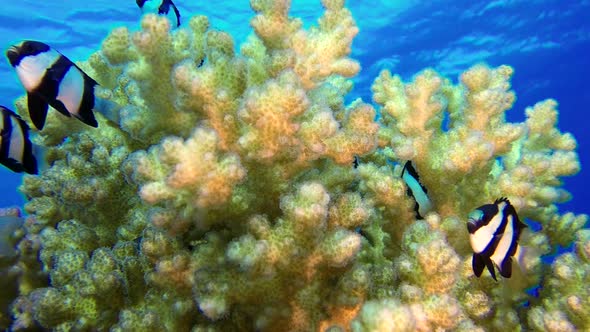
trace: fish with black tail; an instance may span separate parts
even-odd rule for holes
[[[181,17],[180,12],[174,3],[170,0],[153,1],[147,0],[136,0],[136,3],[140,9],[144,12],[148,12],[155,11],[155,8],[150,8],[152,4],[156,6],[158,2],[161,4],[157,8],[157,13],[160,15],[167,16],[170,12],[170,8],[172,8],[176,19],[176,26],[179,27],[181,23],[180,19]],[[169,19],[172,21],[172,18]],[[148,5],[145,4],[148,3]]]
[[[360,160],[358,156],[354,156],[352,164],[354,169],[358,168],[358,167],[360,164]]]
[[[497,280],[494,265],[498,268],[501,276],[505,278],[510,278],[512,274],[512,258],[516,256],[517,260],[521,251],[519,241],[522,230],[528,226],[521,222],[514,207],[507,198],[499,198],[492,204],[482,205],[470,213],[467,228],[470,234],[470,243],[474,253],[472,259],[472,266],[475,276],[480,277],[486,266],[494,280]]]
[[[73,116],[88,125],[94,127],[99,126],[92,111],[95,105],[94,88],[98,83],[86,74],[69,59],[46,44],[38,41],[26,40],[19,44],[12,46],[7,50],[6,55],[10,63],[15,69],[18,77],[27,92],[27,99],[30,118],[37,129],[42,129],[45,123],[49,105],[67,117]]]
[[[38,170],[37,161],[33,153],[33,145],[29,138],[29,127],[17,114],[4,106],[0,106],[0,163],[15,172],[19,173],[23,171],[30,174],[37,174]]]

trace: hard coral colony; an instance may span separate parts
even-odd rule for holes
[[[139,331],[231,331],[236,330],[291,331],[535,330],[561,331],[590,328],[590,231],[583,229],[587,215],[559,214],[555,205],[570,198],[559,179],[579,171],[575,138],[556,129],[556,101],[547,100],[527,109],[524,123],[505,123],[504,114],[516,99],[510,88],[511,67],[476,65],[461,75],[458,85],[427,69],[407,83],[385,71],[372,84],[376,109],[359,99],[346,106],[343,100],[361,66],[348,56],[358,28],[342,0],[322,0],[325,10],[317,25],[305,31],[300,20],[288,17],[289,0],[250,0],[256,15],[250,22],[255,31],[235,54],[231,35],[210,29],[206,16],[192,17],[186,27],[172,31],[169,20],[153,15],[144,16],[139,33],[115,28],[81,69],[98,82],[96,94],[119,105],[120,122],[115,123],[96,113],[99,126],[96,130],[78,121],[65,121],[59,112],[48,112],[46,126],[32,140],[48,148],[47,159],[52,166],[38,176],[25,176],[21,191],[30,199],[24,208],[29,215],[23,230],[0,240],[18,242],[18,252],[2,262],[3,283],[17,284],[19,294],[2,293],[3,314],[0,325],[16,330],[29,329]],[[523,220],[533,220],[543,225],[540,231],[523,230],[519,244],[529,249],[510,279],[473,275],[467,217],[475,208],[505,195]],[[417,220],[414,199],[406,194],[401,165],[411,159],[433,206],[429,212]],[[559,255],[552,265],[541,264],[540,256],[574,242],[573,251]],[[17,101],[18,113],[28,121],[26,103],[23,97]],[[526,289],[541,285],[538,296],[529,295]],[[441,129],[444,116],[449,116],[448,130]],[[351,166],[358,155],[358,168]]]

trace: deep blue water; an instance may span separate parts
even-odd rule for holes
[[[517,102],[507,115],[509,121],[523,121],[525,108],[547,98],[555,98],[559,103],[560,117],[559,126],[562,131],[573,133],[578,141],[582,170],[577,176],[565,179],[565,186],[574,196],[573,200],[561,206],[562,210],[588,213],[590,173],[586,168],[590,164],[589,127],[590,96],[590,0],[579,1],[555,0],[440,1],[348,0],[348,4],[361,30],[353,46],[353,57],[360,61],[363,68],[349,99],[361,97],[366,101],[371,101],[370,85],[381,69],[389,69],[407,79],[426,67],[432,67],[456,81],[459,73],[477,63],[485,62],[493,66],[508,64],[514,67],[513,88],[517,95]],[[0,46],[3,50],[10,45],[24,39],[41,40],[53,46],[74,61],[82,60],[99,47],[101,41],[113,27],[124,25],[137,29],[141,14],[133,0],[108,1],[50,0],[20,0],[3,3],[0,13]],[[213,28],[228,31],[236,38],[238,46],[250,31],[248,22],[252,14],[247,0],[216,1],[214,6],[206,5],[206,1],[190,0],[175,0],[185,20],[194,14],[209,15]],[[22,177],[0,166],[0,207],[24,203],[24,199],[16,189]],[[0,61],[0,104],[13,108],[13,100],[23,92],[7,61]],[[306,25],[312,24],[320,14],[321,5],[319,0],[292,0],[292,15],[304,18]]]

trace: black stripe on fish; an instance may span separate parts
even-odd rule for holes
[[[510,278],[511,274],[512,266],[512,257],[514,257],[518,249],[519,245],[519,239],[523,229],[527,227],[527,225],[520,221],[515,209],[505,197],[504,199],[507,203],[505,210],[507,214],[508,218],[512,219],[507,221],[513,229],[512,237],[508,251],[499,267],[501,275],[506,278]]]
[[[59,87],[61,83],[71,66],[71,61],[62,55],[60,55],[54,63],[46,70],[45,74],[42,78],[40,83],[31,93],[40,97],[46,101],[55,109],[64,115],[70,118],[70,113],[62,102],[56,100],[59,92]],[[30,113],[33,110],[29,109]],[[45,119],[43,119],[44,124]]]
[[[8,112],[5,112],[6,108],[2,107],[2,127],[0,130],[1,141],[0,146],[0,160],[7,160],[8,158],[10,147],[10,139],[12,131],[12,121],[10,120],[10,116]]]
[[[84,81],[84,87],[83,94],[79,109],[77,114],[73,115],[83,122],[93,127],[98,127],[98,124],[94,116],[93,110],[95,105],[94,87],[99,84],[78,67],[74,64],[75,67],[80,73],[83,77]]]

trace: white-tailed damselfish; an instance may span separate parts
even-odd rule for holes
[[[97,83],[66,57],[43,42],[27,40],[11,47],[7,50],[6,55],[10,63],[15,69],[18,77],[27,92],[29,115],[36,128],[40,130],[44,126],[49,105],[66,116],[73,116],[88,125],[94,127],[99,126],[92,111],[95,105],[94,88]]]
[[[37,160],[33,154],[33,146],[29,138],[29,127],[17,114],[4,106],[0,106],[0,163],[15,172],[25,172],[31,174],[38,174]]]
[[[479,207],[470,213],[467,227],[470,234],[470,240],[471,246],[474,252],[472,259],[472,265],[474,273],[479,278],[486,266],[494,280],[497,280],[494,270],[494,265],[498,267],[501,277],[510,278],[512,274],[512,258],[520,252],[519,240],[522,230],[527,226],[520,221],[515,209],[507,198],[499,198],[492,204],[487,204]]]
[[[147,8],[152,6],[146,5],[146,2],[149,2],[149,4],[157,5],[157,3],[161,3],[157,8],[157,14],[167,16],[169,13],[171,6],[173,10],[176,18],[177,27],[181,25],[180,19],[181,15],[175,4],[170,0],[136,0],[137,4],[142,11],[147,12],[155,11],[155,8]]]
[[[407,192],[409,196],[413,197],[416,203],[415,205],[416,219],[422,219],[426,214],[432,210],[432,203],[428,195],[427,190],[422,184],[419,179],[419,176],[412,162],[411,161],[407,161],[404,166],[401,177],[405,183],[407,188]]]

